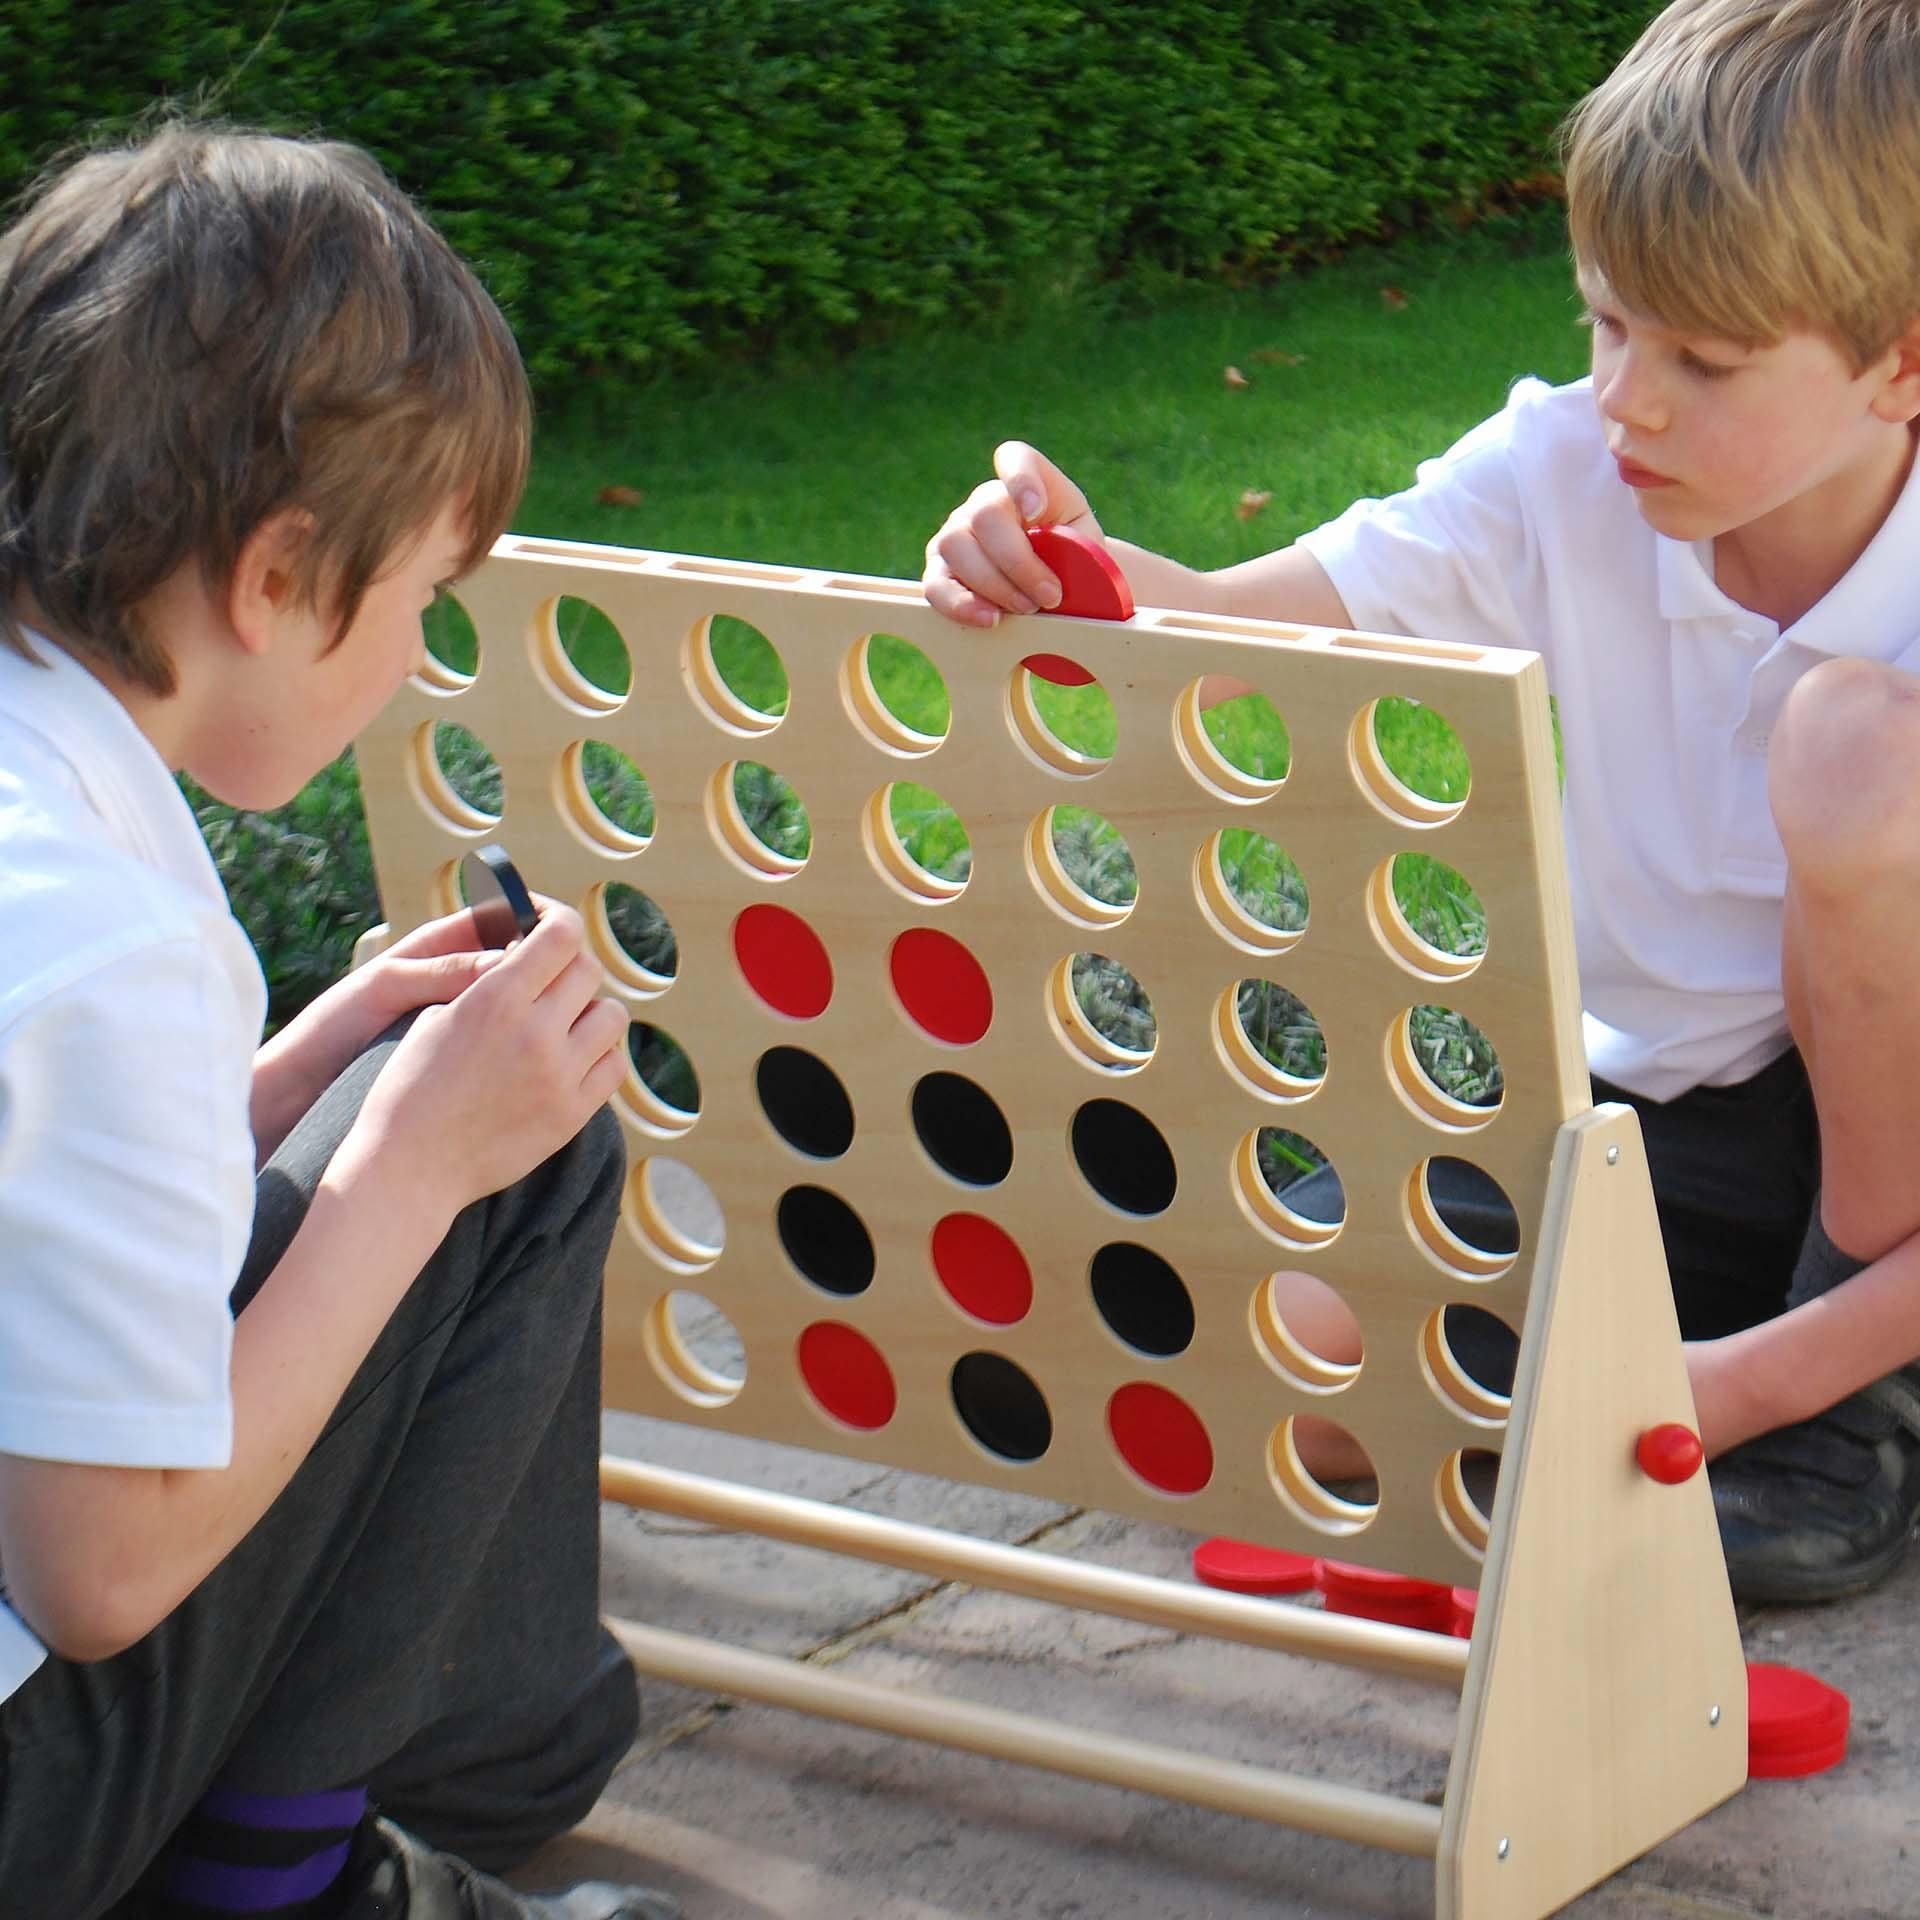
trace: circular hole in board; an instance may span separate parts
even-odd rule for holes
[[[822,1410],[839,1423],[862,1432],[887,1426],[897,1408],[897,1392],[890,1368],[880,1350],[861,1332],[840,1322],[815,1322],[802,1332],[796,1346],[796,1359],[804,1384]]]
[[[815,1159],[830,1160],[845,1155],[853,1142],[855,1120],[851,1102],[835,1071],[813,1054],[794,1046],[777,1046],[764,1053],[755,1068],[755,1088],[763,1110],[779,1136],[796,1151]]]
[[[1457,1304],[1434,1310],[1424,1323],[1421,1336],[1421,1364],[1430,1386],[1453,1411],[1481,1425],[1502,1425],[1509,1414],[1519,1345],[1517,1334],[1504,1320],[1475,1306]]]
[[[912,643],[895,635],[876,633],[859,639],[843,660],[840,683],[843,702],[858,731],[881,750],[908,757],[924,757],[945,741],[951,726],[951,700],[944,681],[929,655]]]
[[[440,590],[424,613],[422,623],[426,658],[417,678],[435,692],[446,693],[461,691],[478,677],[481,651],[477,630],[466,607],[451,590]]]
[[[1202,709],[1201,700],[1207,681],[1195,680],[1176,699],[1173,724],[1175,747],[1186,770],[1211,796],[1232,804],[1246,805],[1271,798],[1281,790],[1289,770],[1291,753],[1287,728],[1268,697],[1251,689]]]
[[[1106,1417],[1109,1435],[1122,1460],[1139,1479],[1157,1492],[1184,1497],[1200,1491],[1213,1479],[1214,1451],[1204,1423],[1183,1398],[1154,1383],[1131,1382],[1117,1389],[1108,1402]]]
[[[1306,1004],[1279,983],[1265,978],[1243,978],[1221,995],[1214,1008],[1215,1047],[1223,1063],[1240,1083],[1259,1096],[1284,1103],[1309,1098],[1325,1083],[1328,1050],[1318,1021]]]
[[[981,1349],[961,1356],[950,1373],[950,1390],[955,1410],[967,1431],[980,1446],[1004,1462],[1025,1463],[1042,1457],[1051,1445],[1054,1424],[1045,1397],[1026,1371],[1001,1355]]]
[[[1376,939],[1396,964],[1425,981],[1444,982],[1465,978],[1479,967],[1488,949],[1488,921],[1477,892],[1458,870],[1425,853],[1399,853],[1380,863],[1370,876],[1366,894],[1367,917]]]
[[[1157,1022],[1150,998],[1130,970],[1102,953],[1077,953],[1060,960],[1050,972],[1044,989],[1048,1024],[1070,1055],[1103,1072],[1129,1075],[1150,1063],[1157,1044]]]
[[[1281,845],[1264,835],[1238,828],[1218,830],[1197,852],[1192,876],[1195,898],[1204,919],[1233,946],[1251,955],[1269,956],[1285,952],[1298,943],[1309,925],[1309,891],[1297,865]]]
[[[697,622],[689,634],[682,654],[686,681],[698,706],[713,723],[734,735],[752,737],[773,732],[786,713],[790,689],[787,672],[777,650],[759,629],[732,615],[715,615]]]
[[[993,1017],[993,995],[986,973],[970,950],[960,941],[937,929],[909,928],[896,938],[889,952],[889,977],[902,1009],[920,1029],[934,1039],[956,1046],[973,1045],[985,1035]]]
[[[416,798],[437,823],[463,835],[485,832],[498,825],[504,814],[506,800],[505,781],[498,761],[484,743],[466,727],[452,722],[429,722],[414,731],[408,769]]]
[[[1117,1209],[1143,1216],[1161,1214],[1172,1204],[1177,1186],[1177,1169],[1172,1151],[1157,1126],[1134,1106],[1104,1098],[1087,1101],[1076,1112],[1070,1126],[1070,1144],[1076,1166],[1093,1190]]]
[[[1283,1270],[1271,1275],[1255,1289],[1250,1302],[1249,1321],[1256,1350],[1283,1378],[1304,1391],[1319,1394],[1336,1393],[1353,1384],[1364,1362],[1364,1343],[1359,1320],[1341,1294],[1316,1277],[1297,1270]]]
[[[547,600],[536,612],[530,639],[530,651],[536,675],[550,693],[574,709],[608,714],[623,705],[633,683],[630,650],[615,624],[598,606],[574,596],[563,595]]]
[[[1126,1347],[1150,1358],[1169,1358],[1184,1352],[1192,1342],[1196,1323],[1192,1297],[1176,1270],[1163,1257],[1134,1242],[1111,1242],[1098,1249],[1090,1262],[1089,1279],[1094,1304],[1105,1324]]]
[[[717,843],[744,871],[757,878],[776,881],[790,878],[805,866],[812,844],[810,817],[801,799],[783,775],[758,761],[733,761],[718,769],[708,786],[705,805],[709,827]]]
[[[677,1288],[656,1301],[641,1329],[643,1348],[660,1379],[681,1398],[703,1408],[719,1408],[736,1398],[745,1384],[746,1366],[743,1346],[732,1323],[706,1297]]]
[[[1422,830],[1442,826],[1456,818],[1465,806],[1472,786],[1469,759],[1456,731],[1436,710],[1410,698],[1388,697],[1370,702],[1355,718],[1349,736],[1349,765],[1359,787],[1381,812],[1402,825]]]
[[[686,1162],[657,1153],[637,1162],[628,1175],[621,1212],[628,1228],[643,1249],[661,1266],[686,1275],[704,1271],[718,1260],[725,1247],[725,1219],[717,1197],[703,1177]]]
[[[1498,1277],[1512,1268],[1519,1249],[1518,1217],[1506,1192],[1481,1166],[1451,1156],[1433,1156],[1422,1162],[1410,1175],[1406,1192],[1408,1224],[1418,1246],[1453,1279],[1481,1283]]]
[[[872,1236],[857,1213],[839,1196],[820,1186],[804,1185],[786,1189],[776,1205],[776,1225],[784,1250],[802,1276],[825,1291],[847,1298],[861,1294],[872,1284],[877,1264]]]
[[[646,1131],[669,1138],[689,1131],[697,1121],[701,1104],[699,1083],[693,1064],[676,1039],[664,1029],[646,1022],[632,1021],[628,1033],[629,1072],[618,1091],[617,1100],[627,1117]]]
[[[833,970],[827,950],[813,929],[801,916],[781,907],[762,904],[746,908],[735,920],[733,934],[735,957],[744,978],[757,996],[773,1010],[793,1019],[813,1019],[826,1010],[833,992]]]
[[[1337,1172],[1311,1140],[1289,1130],[1263,1127],[1244,1136],[1234,1156],[1233,1187],[1244,1214],[1258,1227],[1290,1250],[1309,1251],[1330,1245],[1344,1227],[1346,1213],[1344,1191]]]
[[[1366,1530],[1379,1512],[1378,1488],[1370,1457],[1347,1429],[1321,1417],[1293,1415],[1281,1420],[1271,1436],[1268,1451],[1269,1482],[1285,1507],[1309,1528],[1331,1537],[1348,1537]]]
[[[557,765],[554,795],[556,809],[568,825],[593,852],[627,858],[645,849],[653,836],[656,820],[653,797],[645,775],[627,755],[603,740],[585,739],[571,743],[563,752]]]
[[[1500,1459],[1499,1453],[1478,1447],[1455,1451],[1442,1464],[1435,1481],[1435,1499],[1445,1530],[1464,1551],[1476,1560],[1483,1559],[1489,1543],[1492,1506]]]
[[[1055,806],[1035,818],[1027,832],[1024,857],[1030,879],[1045,901],[1076,928],[1103,929],[1120,925],[1132,913],[1138,894],[1137,872],[1130,847],[1116,828],[1100,814],[1080,807]]]
[[[971,1318],[993,1325],[1014,1325],[1031,1310],[1034,1290],[1030,1265],[1015,1240],[999,1225],[974,1213],[956,1212],[944,1216],[932,1230],[930,1252],[936,1275],[949,1297]]]
[[[1036,654],[1017,665],[1008,679],[1007,718],[1017,739],[1040,765],[1069,777],[1084,778],[1098,774],[1111,764],[1117,741],[1117,723],[1111,699],[1095,676],[1077,662],[1058,655]]]
[[[677,974],[677,939],[667,917],[650,896],[619,881],[597,884],[588,896],[583,917],[589,944],[615,982],[640,998],[657,996],[671,986]]]
[[[1426,1005],[1409,1008],[1389,1028],[1386,1051],[1388,1073],[1395,1088],[1412,1111],[1429,1123],[1460,1133],[1477,1131],[1496,1118],[1504,1097],[1504,1077],[1496,1049],[1486,1035],[1462,1014],[1443,1006]]]
[[[911,1097],[911,1117],[919,1142],[935,1165],[957,1181],[970,1186],[991,1187],[1005,1180],[1012,1168],[1013,1142],[1010,1127],[993,1099],[973,1081],[952,1072],[929,1073],[916,1084]]]
[[[913,783],[895,782],[881,789],[866,802],[860,821],[862,844],[871,864],[887,884],[917,904],[944,905],[964,892],[971,873],[971,842],[957,814],[933,790]]]

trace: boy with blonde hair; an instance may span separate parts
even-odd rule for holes
[[[638,1888],[525,1898],[479,1869],[514,1862],[585,1813],[632,1737],[634,1676],[598,1623],[599,1285],[623,1164],[605,1099],[623,1072],[627,1024],[563,906],[505,954],[479,951],[470,914],[431,923],[334,988],[261,1049],[264,984],[172,774],[181,768],[237,806],[278,805],[339,752],[423,656],[422,609],[488,550],[526,476],[530,405],[512,336],[475,278],[367,156],[339,146],[175,126],[58,172],[0,237],[0,1906],[14,1920],[274,1914],[286,1920],[665,1920],[678,1906]]]
[[[1920,476],[1920,0],[1676,0],[1572,117],[1565,137],[1570,236],[1593,337],[1591,377],[1556,391],[1533,379],[1393,499],[1364,501],[1286,550],[1208,574],[1111,541],[1140,602],[1540,650],[1559,703],[1566,762],[1565,828],[1595,1096],[1632,1102],[1645,1131],[1734,1591],[1747,1600],[1812,1601],[1864,1590],[1897,1563],[1920,1506],[1920,1256],[1920,998],[1909,986],[1920,935],[1920,578]],[[1101,533],[1083,491],[1030,446],[1014,442],[928,546],[927,597],[963,624],[1058,603],[1023,529],[1049,521]]]

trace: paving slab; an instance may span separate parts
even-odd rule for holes
[[[589,1821],[520,1876],[529,1885],[594,1875],[645,1879],[675,1889],[691,1920],[987,1920],[991,1915],[1086,1920],[1401,1920],[1432,1912],[1431,1864],[1134,1793],[643,1680],[648,1727]],[[605,1525],[608,1612],[827,1663],[853,1675],[1436,1802],[1443,1787],[1457,1704],[1452,1693],[925,1578],[611,1507]],[[1750,1612],[1741,1622],[1750,1658],[1806,1667],[1850,1693],[1856,1718],[1847,1762],[1813,1780],[1758,1782],[1566,1909],[1578,1920],[1910,1920],[1920,1909],[1909,1851],[1920,1852],[1920,1668],[1908,1652],[1920,1605],[1920,1555],[1874,1596],[1830,1608]],[[608,1447],[640,1457],[1128,1569],[1188,1578],[1191,1534],[670,1424],[609,1415]]]

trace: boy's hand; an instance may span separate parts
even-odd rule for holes
[[[602,966],[584,946],[581,918],[569,907],[543,900],[539,927],[489,963],[458,995],[426,1007],[379,1074],[356,1125],[373,1129],[383,1156],[396,1155],[416,1171],[422,1194],[439,1198],[452,1211],[512,1184],[565,1144],[612,1094],[626,1072],[628,1016],[618,1002],[601,996]]]
[[[464,909],[416,928],[375,959],[338,980],[282,1029],[256,1056],[252,1115],[258,1156],[263,1161],[346,1066],[395,1021],[423,1006],[453,1001],[499,960],[497,952],[479,947],[471,913]]]
[[[1097,539],[1104,537],[1082,491],[1038,451],[1025,443],[1009,440],[995,449],[995,479],[981,484],[948,518],[927,546],[923,584],[927,600],[939,612],[962,625],[993,627],[1004,611],[1025,614],[1059,605],[1060,582],[1034,553],[1025,529],[1038,525],[1068,525]]]

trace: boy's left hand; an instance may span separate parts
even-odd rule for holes
[[[464,909],[417,927],[370,962],[335,982],[259,1050],[254,1065],[252,1115],[258,1160],[263,1163],[310,1106],[354,1058],[394,1022],[424,1006],[452,1002],[501,958],[496,950],[479,947],[472,914]]]

